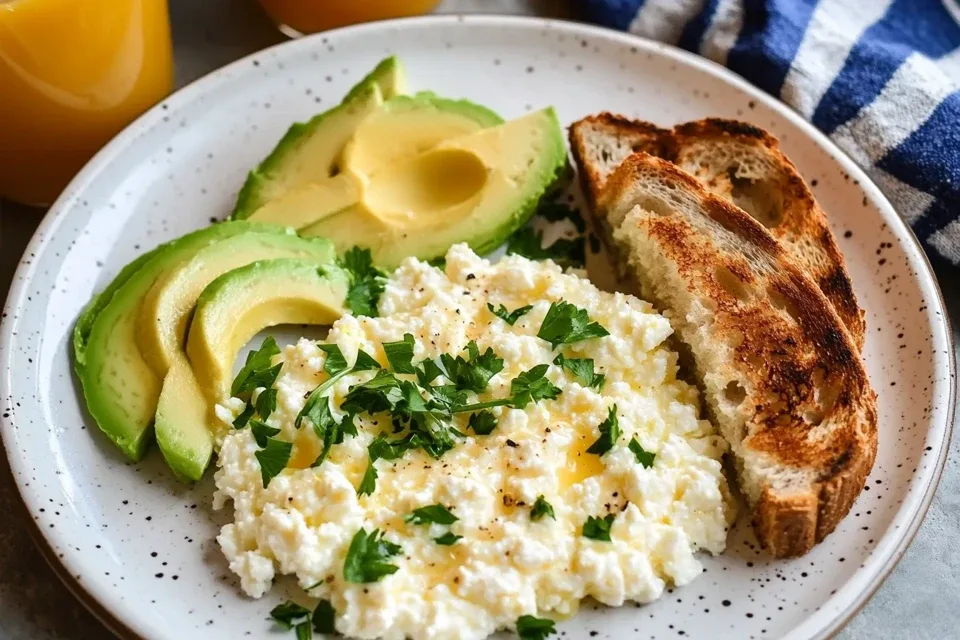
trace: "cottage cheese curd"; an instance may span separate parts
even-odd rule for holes
[[[461,244],[449,249],[444,270],[410,258],[390,277],[376,318],[345,316],[332,327],[326,342],[337,343],[350,363],[361,348],[386,365],[381,343],[415,335],[415,361],[461,352],[472,339],[484,350],[490,346],[506,363],[478,400],[505,397],[515,376],[558,355],[592,359],[607,381],[600,391],[581,386],[570,373],[551,363],[547,376],[562,392],[556,399],[531,403],[523,409],[496,407],[498,425],[490,435],[477,436],[467,428],[467,415],[457,414],[455,426],[468,436],[438,461],[415,449],[394,462],[379,459],[377,488],[371,496],[356,495],[367,464],[367,447],[380,430],[390,431],[389,417],[361,415],[356,422],[360,434],[335,445],[322,466],[309,468],[321,447],[312,429],[293,426],[307,394],[324,379],[324,352],[308,339],[286,348],[278,384],[278,407],[267,423],[282,430],[278,437],[295,443],[289,467],[263,488],[251,430],[227,428],[244,404],[233,398],[216,409],[224,423],[216,480],[216,506],[232,502],[235,522],[225,525],[217,540],[247,594],[260,598],[277,574],[293,574],[311,596],[329,599],[337,611],[337,631],[355,638],[482,639],[526,614],[555,618],[570,616],[587,595],[611,606],[656,600],[668,584],[684,585],[703,571],[695,551],[722,552],[732,509],[720,463],[726,445],[708,421],[698,419],[696,389],[676,379],[677,355],[664,344],[671,325],[646,302],[625,294],[601,292],[588,281],[553,264],[510,255],[493,265]],[[355,584],[343,580],[343,565],[352,537],[361,528],[378,528],[404,551],[390,560],[400,568],[376,583]],[[554,348],[536,335],[551,303],[562,299],[588,311],[611,335]],[[586,453],[613,404],[623,433],[612,450],[602,456]],[[403,520],[413,509],[434,504],[445,504],[459,520],[452,525],[413,525]],[[581,536],[586,519],[615,513],[610,543]],[[368,371],[343,377],[331,390],[334,415],[350,387],[374,376]],[[512,310],[528,304],[534,307],[511,326],[487,310],[487,302]],[[656,456],[651,468],[643,467],[626,445],[632,437]],[[556,517],[532,521],[529,509],[540,495],[553,506]],[[449,531],[463,537],[453,546],[441,546],[433,539]]]

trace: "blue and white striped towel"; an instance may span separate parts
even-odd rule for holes
[[[960,0],[585,0],[591,18],[598,23],[677,45],[723,64],[792,107],[828,135],[868,172],[929,250],[960,265]]]

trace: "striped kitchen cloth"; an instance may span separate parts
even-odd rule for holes
[[[864,168],[914,230],[931,255],[936,254],[960,265],[960,0],[585,0],[590,19],[598,23],[677,45],[726,66],[765,91],[785,102],[825,133]]]

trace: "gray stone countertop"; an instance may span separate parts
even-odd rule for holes
[[[954,437],[940,487],[918,535],[894,571],[871,600],[837,637],[848,639],[925,638],[932,639],[960,638],[960,545],[956,541],[960,528],[960,470],[956,464],[960,450],[960,437]],[[0,525],[0,640],[53,639],[80,640],[110,638],[110,634],[62,585],[35,548],[25,526],[26,517],[4,454],[0,453],[0,513],[5,514]],[[174,36],[177,81],[178,87],[234,60],[284,40],[252,0],[170,0]],[[4,298],[22,252],[44,212],[0,202],[0,292]],[[439,12],[487,12],[575,17],[570,7],[575,3],[560,0],[532,2],[519,0],[443,0]],[[954,324],[960,326],[960,289],[956,284],[959,270],[939,263],[935,265]]]

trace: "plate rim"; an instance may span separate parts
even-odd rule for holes
[[[39,253],[75,203],[80,192],[111,163],[115,156],[136,138],[138,131],[153,127],[172,104],[187,104],[232,79],[232,72],[250,63],[252,58],[312,47],[324,38],[348,36],[409,25],[436,29],[464,24],[564,30],[573,35],[592,36],[639,48],[708,74],[746,94],[777,113],[839,162],[845,171],[858,180],[874,203],[888,207],[895,215],[894,222],[920,256],[923,275],[933,283],[940,324],[946,338],[949,387],[945,427],[930,481],[894,546],[867,584],[842,608],[816,629],[810,638],[829,638],[843,628],[867,603],[897,565],[916,536],[934,498],[944,470],[955,423],[957,396],[957,355],[952,325],[942,291],[927,253],[908,224],[864,170],[820,130],[793,111],[789,106],[717,63],[673,45],[605,27],[561,19],[499,14],[462,14],[458,13],[420,16],[361,23],[285,41],[254,52],[210,72],[171,93],[124,128],[84,165],[46,212],[29,241],[15,271],[0,320],[0,363],[7,364],[18,338],[12,333],[18,319],[13,311],[23,302],[37,268],[37,260],[24,261],[23,256]],[[62,539],[59,528],[49,532],[38,527],[24,485],[25,461],[13,455],[15,427],[13,417],[4,418],[0,413],[0,434],[21,503],[27,512],[27,532],[46,561],[70,592],[101,622],[121,638],[144,638],[126,621],[137,618],[127,602],[96,594],[98,582],[81,583],[69,572],[69,553],[58,559],[51,541]],[[11,398],[11,369],[8,365],[0,379],[0,398]],[[806,624],[802,622],[788,631],[790,637],[796,636]]]

